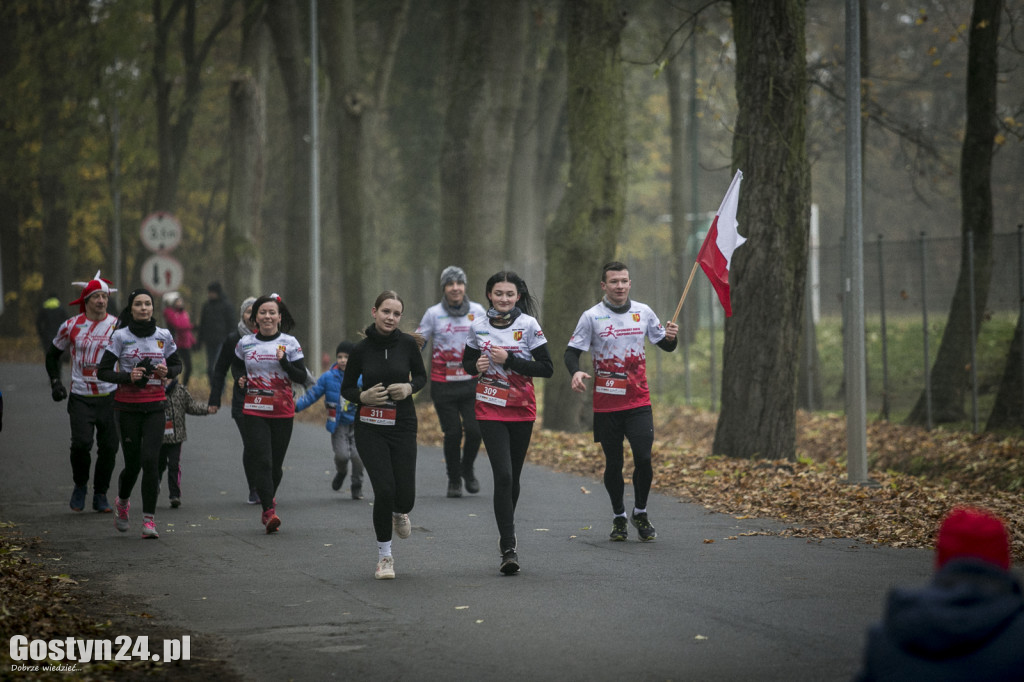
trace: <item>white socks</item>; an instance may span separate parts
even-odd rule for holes
[[[392,556],[392,541],[386,541],[384,542],[378,542],[378,550],[379,558],[388,557]]]

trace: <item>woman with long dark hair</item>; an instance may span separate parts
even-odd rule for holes
[[[491,276],[486,283],[486,297],[490,303],[485,319],[474,320],[463,358],[463,365],[467,372],[481,375],[477,383],[475,413],[492,469],[494,482],[494,511],[499,531],[500,571],[507,576],[520,571],[514,516],[520,492],[520,476],[526,457],[536,416],[536,400],[533,377],[550,378],[553,373],[553,365],[540,324],[535,317],[535,303],[524,280],[512,271],[501,271]]]
[[[155,516],[159,485],[159,453],[164,433],[166,397],[162,379],[178,376],[182,367],[171,332],[156,326],[154,319],[154,298],[147,289],[136,289],[129,294],[127,305],[119,316],[117,326],[97,368],[97,376],[100,380],[118,384],[114,398],[115,415],[121,440],[124,466],[118,480],[118,492],[115,501],[115,526],[120,533],[129,530],[130,497],[141,470],[142,476],[143,538],[158,538]]]
[[[292,433],[295,409],[295,401],[291,382],[302,383],[307,378],[303,352],[298,340],[288,333],[294,326],[294,320],[278,293],[256,298],[249,321],[256,332],[242,337],[235,346],[232,374],[245,374],[245,389],[242,416],[244,447],[243,462],[247,478],[256,489],[262,509],[261,520],[267,534],[276,532],[282,523],[276,512],[276,492],[283,476],[283,463]]]
[[[404,308],[403,300],[393,291],[384,291],[377,298],[371,311],[373,322],[365,331],[366,337],[355,346],[349,358],[341,388],[341,396],[359,406],[354,428],[356,446],[374,491],[373,523],[378,546],[378,561],[375,572],[375,579],[393,579],[395,575],[392,548],[392,534],[406,539],[411,533],[411,522],[408,515],[415,503],[416,440],[418,424],[412,395],[426,385],[427,377],[418,342],[412,335],[402,332],[398,327]]]

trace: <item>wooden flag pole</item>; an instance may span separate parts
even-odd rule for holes
[[[678,317],[698,267],[699,262],[695,261],[681,297],[670,323],[676,323]]]

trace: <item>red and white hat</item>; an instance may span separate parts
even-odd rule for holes
[[[68,304],[73,305],[78,304],[80,308],[80,312],[84,313],[86,302],[93,293],[102,292],[109,294],[118,290],[110,287],[111,281],[100,277],[99,269],[93,279],[87,282],[72,282],[73,286],[84,287],[81,296]]]

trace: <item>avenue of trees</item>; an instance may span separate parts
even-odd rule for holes
[[[737,251],[730,271],[734,314],[726,323],[715,452],[738,457],[794,457],[798,350],[803,344],[810,206],[820,206],[823,243],[837,244],[843,235],[844,3],[827,0],[641,0],[625,3],[608,0],[320,0],[314,37],[308,0],[9,0],[0,7],[0,259],[4,300],[0,336],[25,335],[46,293],[73,298],[69,285],[101,269],[123,293],[143,283],[140,223],[157,210],[175,214],[185,238],[172,255],[183,263],[185,296],[197,313],[208,281],[221,280],[233,300],[277,290],[287,301],[305,341],[318,314],[325,348],[366,328],[373,297],[387,287],[403,294],[408,330],[440,295],[437,275],[449,263],[466,268],[470,297],[482,301],[485,278],[502,267],[519,271],[542,304],[541,320],[556,359],[582,310],[599,298],[600,265],[622,254],[680,253],[672,273],[658,279],[634,271],[635,297],[644,302],[654,284],[678,296],[692,263],[680,255],[699,227],[693,216],[716,209],[735,169],[745,172],[739,207],[740,231],[749,241]],[[931,373],[937,422],[963,420],[971,338],[986,321],[994,234],[1010,232],[1022,220],[1019,183],[1024,171],[1022,0],[861,0],[864,202],[865,233],[896,239],[961,235],[964,245],[955,294]],[[321,281],[310,278],[312,38],[317,45]],[[586,428],[589,407],[558,371],[543,387],[545,427],[571,430]],[[1024,427],[1019,319],[989,428]],[[976,294],[973,325],[967,295],[971,273]],[[321,311],[310,310],[310,289],[322,294]],[[921,400],[908,421],[924,424]],[[685,309],[682,319],[691,334],[695,318]],[[968,263],[968,234],[976,247]]]

